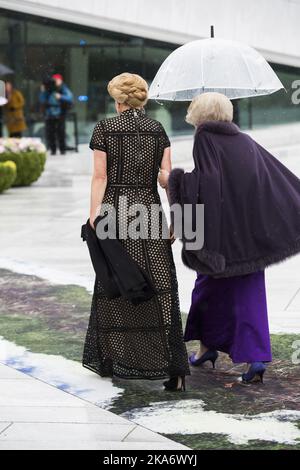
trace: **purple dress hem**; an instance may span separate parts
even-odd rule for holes
[[[189,313],[184,337],[185,341],[199,340],[209,349],[221,351],[228,354],[234,363],[271,362],[272,359],[267,310],[264,270],[255,273],[228,278],[216,279],[202,274],[198,274],[192,294],[192,302]]]

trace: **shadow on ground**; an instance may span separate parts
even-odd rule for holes
[[[292,363],[291,357],[294,351],[292,345],[295,340],[300,340],[300,335],[272,335],[273,362],[265,375],[265,383],[246,386],[236,382],[244,367],[239,365],[234,367],[226,355],[221,354],[214,371],[211,367],[192,368],[192,374],[187,381],[188,392],[184,393],[164,393],[161,381],[126,381],[114,379],[115,384],[124,389],[124,393],[111,404],[110,410],[119,414],[157,402],[164,401],[200,399],[205,403],[205,409],[223,413],[251,415],[283,409],[300,410],[300,366]],[[91,295],[82,287],[70,285],[54,285],[35,276],[18,274],[5,270],[0,270],[0,335],[6,339],[37,353],[53,354],[77,361],[81,361],[82,350],[90,309]],[[168,436],[195,449],[278,449],[286,448],[300,449],[300,443],[293,446],[260,440],[249,441],[248,445],[235,445],[228,441],[225,436],[209,433],[210,434],[173,434]],[[189,343],[188,350],[195,350],[197,344]]]

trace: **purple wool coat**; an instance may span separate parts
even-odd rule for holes
[[[204,204],[204,244],[201,250],[186,250],[184,235],[183,240],[182,257],[184,264],[200,273],[216,277],[229,277],[256,272],[296,254],[300,251],[300,180],[279,161],[249,136],[241,131],[234,123],[212,121],[208,121],[198,127],[194,141],[193,156],[195,168],[192,172],[186,173],[181,169],[175,169],[171,172],[169,180],[170,203]]]

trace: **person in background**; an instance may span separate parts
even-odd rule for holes
[[[22,133],[26,128],[26,124],[24,116],[24,109],[25,101],[23,95],[19,90],[15,89],[12,83],[8,81],[5,85],[6,93],[7,103],[4,107],[4,120],[10,137],[22,137]]]
[[[72,106],[73,100],[73,94],[63,81],[63,76],[60,74],[54,74],[51,79],[49,79],[42,84],[39,99],[44,108],[45,121],[46,127],[46,134],[47,144],[50,149],[52,155],[56,155],[57,143],[58,142],[59,149],[61,154],[65,154],[66,149],[65,138],[65,119],[67,111]]]

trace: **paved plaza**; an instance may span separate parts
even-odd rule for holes
[[[0,364],[0,385],[1,389],[0,406],[0,449],[38,450],[53,449],[62,450],[79,449],[110,450],[119,449],[123,450],[136,449],[185,449],[185,447],[149,430],[135,424],[123,418],[81,399],[4,365]]]

